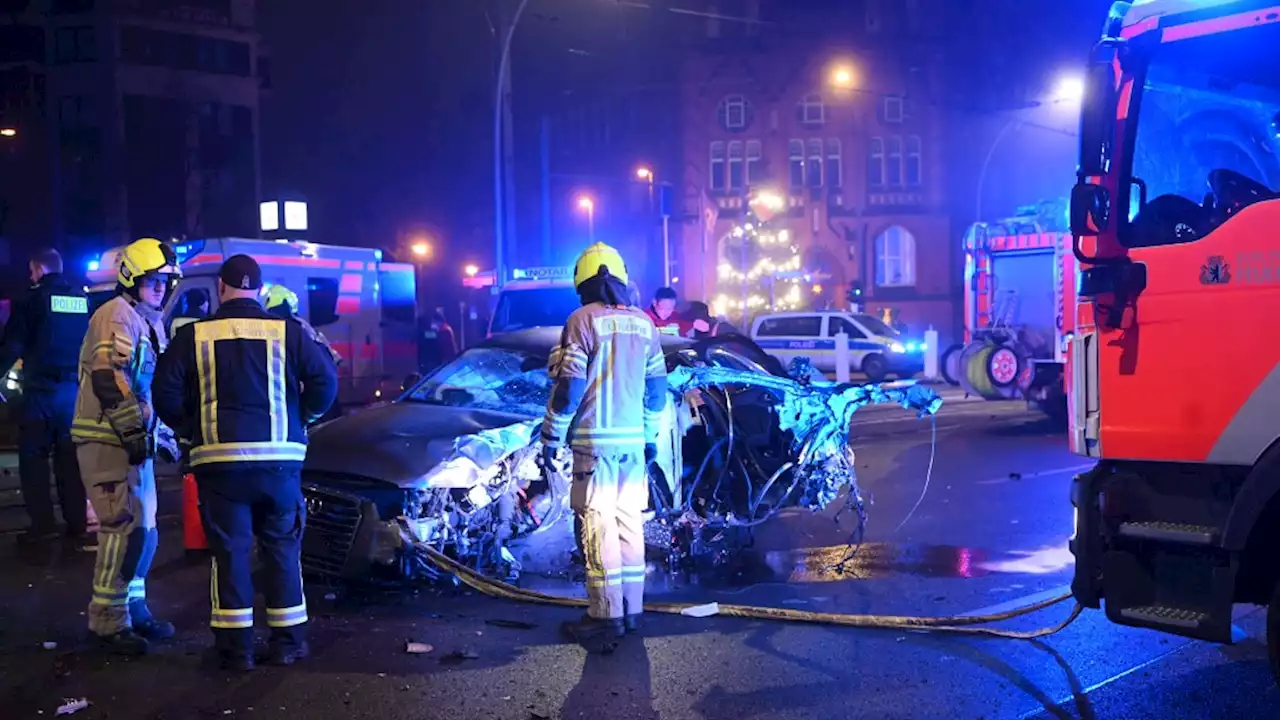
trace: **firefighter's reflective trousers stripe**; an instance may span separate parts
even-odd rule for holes
[[[117,446],[100,443],[86,443],[77,446],[77,457],[88,498],[99,523],[97,555],[93,573],[92,598],[87,613],[90,632],[100,635],[111,635],[152,619],[146,600],[145,582],[155,555],[158,539],[156,524],[156,487],[152,460],[138,466],[129,466],[125,451]]]
[[[577,516],[587,576],[588,614],[595,618],[619,618],[642,611],[645,572],[644,551],[643,513],[648,501],[647,479],[642,453],[596,455],[575,451],[573,455],[571,505]]]
[[[301,537],[305,519],[299,472],[274,466],[258,471],[239,465],[235,472],[211,470],[217,467],[207,465],[194,468],[199,491],[201,512],[213,559],[210,580],[211,624],[217,648],[225,653],[248,653],[253,647],[255,589],[252,580],[252,551],[256,540],[259,545],[266,601],[266,623],[271,631],[270,643],[292,647],[302,642],[308,619],[300,566]]]

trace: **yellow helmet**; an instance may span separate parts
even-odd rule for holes
[[[625,284],[629,282],[626,266],[619,252],[611,246],[601,242],[597,242],[586,249],[578,259],[575,266],[574,277],[575,287],[596,276],[603,270],[616,279]]]
[[[118,283],[125,288],[133,288],[138,278],[153,274],[169,275],[171,282],[182,276],[177,254],[167,245],[155,238],[142,238],[125,247],[120,256],[120,265],[118,269]]]
[[[296,294],[285,286],[278,284],[271,284],[268,288],[263,301],[264,308],[268,310],[287,304],[291,314],[298,314],[299,299]]]

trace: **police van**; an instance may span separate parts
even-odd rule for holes
[[[574,267],[549,266],[514,269],[512,279],[496,290],[488,332],[490,336],[536,327],[561,327],[573,311],[582,306],[573,281]],[[468,287],[475,288],[494,287],[494,273],[490,271],[477,274],[463,283]],[[634,282],[628,285],[631,303],[639,305],[639,291]]]
[[[813,311],[766,314],[756,317],[751,327],[751,338],[764,350],[787,366],[795,358],[808,357],[815,369],[827,373],[835,372],[836,336],[842,332],[848,336],[850,372],[863,372],[871,382],[880,382],[890,375],[908,379],[923,370],[925,343],[906,339],[897,331],[875,317],[867,314],[832,311]]]
[[[211,315],[218,307],[217,286],[218,272],[224,259],[237,254],[251,255],[261,266],[266,287],[278,283],[297,293],[299,314],[325,335],[344,360],[339,367],[339,406],[358,406],[396,395],[403,380],[418,369],[415,266],[409,264],[382,262],[382,252],[376,249],[239,238],[212,238],[174,244],[184,274],[175,292],[167,299],[163,317],[170,334],[184,323]],[[88,267],[90,306],[93,310],[114,295],[122,247],[110,249]]]

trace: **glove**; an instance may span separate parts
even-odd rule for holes
[[[658,449],[656,443],[646,443],[644,449],[644,456],[646,467],[656,461],[658,456]]]
[[[166,462],[177,464],[181,456],[177,439],[173,432],[167,428],[161,428],[157,437],[157,455]]]
[[[544,444],[541,450],[541,458],[543,467],[548,470],[554,470],[556,466],[555,462],[558,449]]]
[[[155,442],[151,435],[142,431],[122,438],[122,446],[126,453],[129,466],[140,466],[155,455]]]

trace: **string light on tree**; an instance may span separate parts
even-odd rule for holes
[[[811,283],[810,272],[804,267],[799,249],[793,242],[788,229],[773,227],[773,219],[786,208],[786,201],[781,195],[771,192],[759,192],[749,199],[745,216],[740,223],[735,225],[724,239],[724,258],[717,268],[718,282],[718,295],[713,301],[713,311],[720,316],[733,311],[752,313],[801,309],[807,297],[799,283]]]

